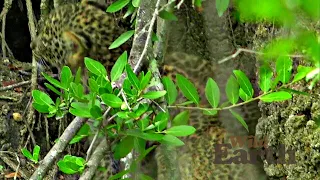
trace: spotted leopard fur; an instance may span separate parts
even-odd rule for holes
[[[116,25],[115,18],[111,15],[106,13],[104,9],[92,2],[87,1],[83,1],[80,3],[63,5],[55,9],[46,17],[41,22],[39,26],[38,36],[31,42],[31,47],[35,56],[39,59],[41,59],[58,68],[58,69],[67,64],[74,72],[79,67],[84,66],[84,57],[89,57],[104,63],[109,68],[113,65],[116,60],[122,49],[108,49],[111,44],[124,30]]]

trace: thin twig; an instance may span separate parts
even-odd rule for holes
[[[121,94],[127,107],[130,112],[132,111],[130,106],[129,105],[125,96],[122,90],[121,93]]]
[[[9,53],[12,58],[14,58],[14,56],[11,50],[3,37],[1,33],[0,35],[0,38],[3,39],[2,43],[3,43]]]
[[[180,2],[178,3],[179,4],[175,6],[177,7],[175,8],[180,9],[181,6],[184,2],[184,0],[180,0]]]
[[[229,60],[232,59],[236,58],[241,52],[245,52],[255,54],[262,55],[266,54],[265,53],[257,51],[256,51],[242,48],[238,48],[236,52],[233,54],[229,56],[222,59],[223,60],[218,61],[218,64],[220,64],[224,63]],[[285,55],[283,56],[288,56],[294,58],[302,58],[306,56],[303,55]]]
[[[25,81],[10,85],[4,87],[0,87],[0,91],[4,91],[12,89],[18,87],[29,84],[31,83],[30,79],[29,81]]]
[[[93,147],[93,146],[95,143],[99,134],[100,130],[100,127],[102,126],[100,126],[95,135],[87,151],[86,161],[88,161],[90,157]]]
[[[31,40],[34,40],[36,36],[36,30],[34,16],[33,11],[32,4],[31,0],[26,0],[27,13],[28,19],[28,25],[31,37]],[[33,54],[32,56],[32,67],[31,86],[31,93],[35,88],[36,90],[37,82],[37,62]],[[32,106],[30,106],[28,115],[27,116],[27,122],[29,125],[34,123],[34,110]],[[33,101],[32,99],[31,101]],[[32,102],[31,103],[32,105]],[[32,132],[32,129],[31,130]]]
[[[15,154],[16,158],[18,162],[18,164],[15,172],[14,179],[15,180],[17,179],[18,171],[19,173],[20,164],[20,160],[17,154]]]
[[[157,0],[155,9],[154,13],[150,22],[150,25],[148,31],[146,42],[144,48],[140,57],[137,63],[137,64],[141,64],[143,59],[147,52],[147,50],[151,41],[152,34],[152,30],[154,25],[156,21],[156,19],[159,13],[158,10],[159,10],[160,2],[162,0]],[[136,73],[138,70],[139,66],[135,66],[134,70],[132,70]]]
[[[158,103],[153,100],[150,100],[157,105],[161,110],[161,111],[166,112]]]

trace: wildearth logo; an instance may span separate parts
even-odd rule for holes
[[[230,143],[220,144],[214,144],[215,152],[215,157],[214,164],[232,164],[230,163],[238,164],[254,164],[258,163],[258,157],[259,157],[267,161],[268,164],[296,164],[295,157],[295,151],[292,149],[286,148],[285,145],[279,144],[278,148],[268,147],[268,141],[267,137],[260,139],[254,136],[230,136]],[[288,158],[286,158],[286,153],[287,155]],[[229,152],[233,150],[234,148],[233,152]]]

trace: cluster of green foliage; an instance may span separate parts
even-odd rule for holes
[[[309,95],[305,92],[301,92],[288,88],[291,84],[301,80],[311,81],[310,88],[319,80],[319,43],[313,32],[299,30],[298,36],[282,38],[272,42],[263,50],[265,59],[276,59],[275,66],[271,67],[270,63],[266,63],[259,68],[259,81],[260,95],[255,98],[252,85],[247,76],[240,70],[234,70],[232,75],[228,79],[225,91],[229,102],[220,102],[220,89],[217,84],[212,78],[208,79],[205,89],[206,100],[213,107],[209,108],[200,106],[200,97],[197,89],[191,81],[180,74],[176,74],[176,83],[168,77],[163,77],[162,80],[165,90],[161,91],[150,91],[152,76],[151,72],[135,74],[127,62],[127,52],[123,53],[116,62],[110,73],[110,80],[106,70],[100,62],[85,57],[85,66],[89,72],[88,87],[88,93],[85,93],[85,87],[82,81],[80,68],[74,76],[67,66],[63,67],[60,76],[60,81],[55,79],[44,73],[42,74],[50,83],[45,83],[46,87],[56,93],[59,97],[54,101],[45,93],[35,89],[32,94],[34,100],[33,107],[38,111],[50,117],[55,116],[57,120],[69,113],[79,117],[89,118],[93,120],[93,126],[102,135],[108,136],[112,143],[111,149],[116,159],[123,158],[134,149],[140,155],[132,164],[130,168],[115,175],[111,179],[119,178],[135,169],[137,163],[141,161],[155,146],[145,149],[147,141],[156,141],[160,143],[175,146],[185,145],[178,137],[188,136],[196,132],[194,127],[188,125],[188,111],[183,111],[171,119],[169,111],[172,108],[181,108],[199,110],[208,115],[216,115],[219,110],[229,110],[240,123],[248,130],[248,126],[240,115],[231,109],[258,99],[267,102],[284,101],[292,98],[292,93]],[[287,24],[292,21],[293,13],[287,17],[277,14],[282,11],[283,5],[280,1],[236,0],[235,4],[239,13],[239,19],[248,21],[248,18],[277,21]],[[62,172],[69,174],[80,173],[85,169],[86,161],[81,157],[67,155],[57,163]],[[108,7],[107,12],[116,12],[122,9],[128,9],[124,17],[131,16],[133,20],[139,6],[140,0],[119,0]],[[306,54],[312,61],[314,66],[298,66],[296,75],[292,75],[293,63],[290,54],[298,50]],[[95,133],[89,125],[85,123],[69,144],[74,144]],[[292,11],[299,7],[313,18],[317,18],[312,9],[302,1],[296,0],[287,0],[284,2],[296,2],[294,8],[290,5]],[[133,36],[134,29],[126,32],[113,42],[109,49],[117,48]],[[220,17],[229,6],[229,0],[216,0],[216,7]],[[23,154],[37,164],[40,147],[34,149],[33,155],[25,149],[22,150]],[[171,12],[163,10],[158,15],[162,18],[168,20],[178,20]],[[118,81],[124,72],[126,76],[121,87],[113,87],[114,82]],[[162,107],[160,112],[157,107],[162,106],[155,102],[164,98],[168,104],[167,108]],[[187,101],[179,104],[175,104],[179,93],[176,86]],[[194,4],[197,8],[202,6],[202,0],[194,0]],[[140,174],[144,179],[148,179],[147,175]],[[168,122],[173,126],[167,129]],[[244,10],[245,5],[250,7]]]

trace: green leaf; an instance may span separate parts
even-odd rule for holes
[[[36,145],[33,150],[33,161],[36,163],[38,163],[40,150],[40,146]]]
[[[193,104],[193,101],[187,101],[185,102],[183,102],[175,105],[179,106],[184,106],[188,105]]]
[[[195,6],[198,7],[202,7],[202,0],[195,0],[194,3]]]
[[[292,67],[292,59],[290,57],[286,56],[281,56],[277,59],[276,64],[276,70],[279,81],[283,83],[284,84],[288,83],[290,79],[291,75]]]
[[[292,95],[288,92],[282,91],[278,91],[280,92],[276,92],[264,95],[261,98],[260,96],[260,100],[264,101],[265,102],[269,102],[282,101],[287,100],[292,98]]]
[[[180,112],[178,115],[176,115],[172,121],[173,125],[174,126],[187,125],[189,120],[190,114],[191,113],[187,110],[185,111]]]
[[[146,88],[150,81],[152,73],[151,75],[151,71],[148,71],[145,76],[141,79],[140,88],[142,90]]]
[[[81,75],[82,70],[81,66],[80,66],[77,71],[75,77],[74,83],[78,84],[81,83],[81,77],[82,73]]]
[[[132,136],[139,137],[146,140],[151,141],[160,141],[163,137],[165,135],[153,133],[145,133],[141,131],[138,129],[130,129],[126,131],[126,134]]]
[[[193,83],[191,83],[188,79],[183,76],[179,74],[176,74],[177,84],[180,89],[182,93],[188,100],[192,101],[196,104],[199,105],[199,96],[196,88]]]
[[[93,78],[89,78],[88,83],[89,83],[89,87],[91,92],[98,92],[99,88],[98,84],[97,83]]]
[[[30,160],[33,160],[33,156],[30,151],[29,152],[26,148],[22,148],[24,149],[21,149],[22,154],[27,158]]]
[[[45,78],[47,80],[53,85],[61,89],[67,90],[61,85],[61,83],[59,81],[55,79],[43,72],[42,73],[42,74]]]
[[[228,80],[226,86],[226,94],[228,98],[228,99],[233,105],[237,103],[239,99],[239,85],[237,81],[234,76],[231,75]]]
[[[128,3],[128,8],[126,13],[125,13],[123,17],[124,19],[131,15],[132,13],[133,15],[133,12],[137,9],[131,4],[133,3],[129,4]]]
[[[71,81],[70,87],[71,91],[74,95],[76,97],[80,99],[82,99],[82,98],[84,95],[84,89],[82,84],[76,84],[72,82]]]
[[[107,76],[107,72],[104,66],[99,62],[87,57],[85,57],[84,60],[86,66],[89,71],[94,74],[98,76],[106,77]]]
[[[150,119],[149,118],[145,118],[143,119],[138,121],[138,123],[137,123],[139,127],[143,132],[145,129],[149,124]]]
[[[296,90],[288,88],[281,88],[280,90],[286,91],[286,92],[298,94],[303,95],[310,96],[310,94],[309,93]]]
[[[216,0],[216,8],[218,12],[219,17],[221,17],[223,14],[227,9],[229,5],[229,0]]]
[[[159,17],[161,17],[161,18],[166,20],[177,21],[178,19],[174,14],[165,10],[163,10],[159,13]]]
[[[205,94],[208,101],[211,105],[211,106],[215,108],[219,105],[220,99],[220,91],[218,86],[216,82],[211,78],[209,78],[206,85],[205,90]]]
[[[65,155],[62,161],[61,159],[57,164],[59,168],[59,170],[67,174],[74,174],[78,172],[82,172],[84,169],[85,164],[85,160],[83,158],[69,155]]]
[[[144,152],[145,150],[146,144],[146,140],[142,139],[143,138],[134,137],[134,146],[136,151],[140,154]]]
[[[112,13],[116,12],[120,10],[127,5],[130,1],[131,0],[119,0],[113,3],[107,8],[106,12],[110,12]]]
[[[161,112],[157,114],[154,120],[155,124],[154,122],[156,129],[157,127],[157,131],[160,132],[166,128],[167,126],[167,125],[169,118],[169,113],[165,112]]]
[[[251,98],[253,95],[253,91],[254,91],[252,87],[251,83],[247,76],[240,70],[234,70],[233,72],[235,75],[239,84],[241,89]]]
[[[300,65],[299,65],[297,69],[297,73],[296,73],[294,78],[292,82],[296,82],[306,77],[307,74],[313,70],[315,69],[312,67],[308,67]]]
[[[242,117],[237,113],[231,109],[228,110],[232,113],[232,114],[242,125],[245,129],[249,132],[248,126]]]
[[[71,83],[73,76],[72,78],[72,73],[69,67],[68,66],[64,66],[62,69],[61,74],[61,78],[60,76],[61,82],[61,86],[62,86],[67,89],[68,89],[70,85],[70,81]]]
[[[158,38],[156,33],[152,32],[152,36],[151,40],[154,42],[158,41],[160,39]]]
[[[118,80],[121,76],[125,67],[125,66],[127,63],[127,51],[125,51],[117,60],[112,68],[111,73],[111,81],[114,82]]]
[[[69,112],[74,115],[77,116],[85,118],[89,118],[91,117],[90,110],[88,106],[88,104],[77,102],[73,102],[72,104],[71,102],[71,107],[73,107],[69,109]]]
[[[101,120],[102,118],[102,111],[100,107],[96,105],[93,105],[90,110],[90,113],[93,118],[97,120]]]
[[[49,110],[49,106],[36,103],[37,102],[33,102],[32,104],[33,108],[37,110],[38,112],[43,113],[49,113],[50,111]]]
[[[130,65],[126,65],[126,70],[128,78],[131,84],[138,90],[141,90],[139,89],[140,85],[140,82],[136,75],[131,68]]]
[[[59,161],[57,164],[59,168],[59,170],[66,174],[73,174],[78,173],[76,172],[78,171],[74,170],[68,166],[66,162],[62,161]]]
[[[85,111],[78,109],[70,108],[69,111],[72,115],[81,117],[86,118],[90,118],[91,116],[90,111]]]
[[[244,101],[249,101],[247,100],[253,99],[247,95],[242,89],[241,87],[239,90],[239,94],[240,98]]]
[[[167,94],[165,96],[166,99],[168,104],[171,105],[176,101],[178,94],[178,92],[175,85],[172,80],[168,77],[164,77],[163,79],[162,77],[162,82],[164,86],[164,88],[167,92]]]
[[[50,84],[46,83],[43,84],[49,89],[55,93],[60,96],[62,96],[62,93],[59,91],[54,87]]]
[[[117,144],[114,150],[114,157],[115,159],[119,159],[124,157],[128,154],[130,153],[133,148],[134,144],[134,138],[131,136],[125,136],[127,137],[123,138],[119,144]]]
[[[211,116],[213,116],[217,115],[218,111],[216,110],[203,110],[203,114]]]
[[[132,5],[135,7],[139,7],[140,1],[141,0],[132,0]]]
[[[184,144],[185,143],[178,138],[172,135],[168,134],[164,136],[160,142],[163,144],[166,144],[172,146],[183,146]]]
[[[260,67],[259,72],[259,78],[260,76],[259,83],[260,89],[265,93],[270,90],[271,86],[271,79],[273,75],[272,69],[268,66],[266,65],[264,65]]]
[[[105,104],[113,108],[120,108],[123,102],[120,98],[113,94],[109,94],[105,93],[107,94],[103,94],[102,93],[101,98]]]
[[[51,98],[45,93],[41,91],[37,90],[33,90],[32,92],[32,96],[34,100],[37,104],[44,105],[48,106],[49,107],[53,105],[55,105],[55,104]]]
[[[143,98],[150,99],[157,99],[165,95],[166,93],[166,91],[150,91],[142,95]]]
[[[134,30],[130,30],[122,34],[110,45],[109,49],[113,49],[117,48],[126,42],[133,36],[135,31]]]
[[[166,134],[169,134],[175,136],[187,136],[192,134],[195,133],[196,129],[194,127],[186,125],[182,125],[178,126],[174,126],[170,128],[167,131],[166,129]]]

